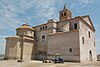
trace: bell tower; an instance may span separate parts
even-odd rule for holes
[[[67,8],[65,3],[63,10],[62,9],[59,13],[60,17],[60,21],[65,21],[72,18],[72,14],[70,10],[67,9],[69,8]]]

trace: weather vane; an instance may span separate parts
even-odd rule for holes
[[[26,19],[26,24],[28,24],[28,19]]]

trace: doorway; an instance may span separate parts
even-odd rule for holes
[[[89,54],[89,60],[92,61],[92,53],[90,49]]]

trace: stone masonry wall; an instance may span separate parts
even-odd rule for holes
[[[63,57],[65,61],[80,61],[80,57],[79,44],[79,37],[78,30],[72,30],[74,31],[66,32],[59,33],[48,35],[47,40],[48,38],[47,44],[48,50],[47,51],[48,55],[48,59],[53,59],[54,58],[56,54],[60,54],[61,56],[62,57]]]

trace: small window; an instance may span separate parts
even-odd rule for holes
[[[40,30],[42,30],[42,27],[40,27]]]
[[[47,26],[45,26],[45,29],[47,29]]]
[[[84,37],[82,37],[82,42],[84,45]]]
[[[72,49],[70,47],[69,52],[72,52]]]
[[[64,16],[66,16],[66,13],[64,11]]]
[[[94,48],[95,46],[95,41],[94,43]]]
[[[74,26],[75,29],[77,29],[77,23],[75,23]]]
[[[90,31],[88,31],[88,35],[90,39]]]
[[[42,39],[45,39],[45,35],[42,35]]]

